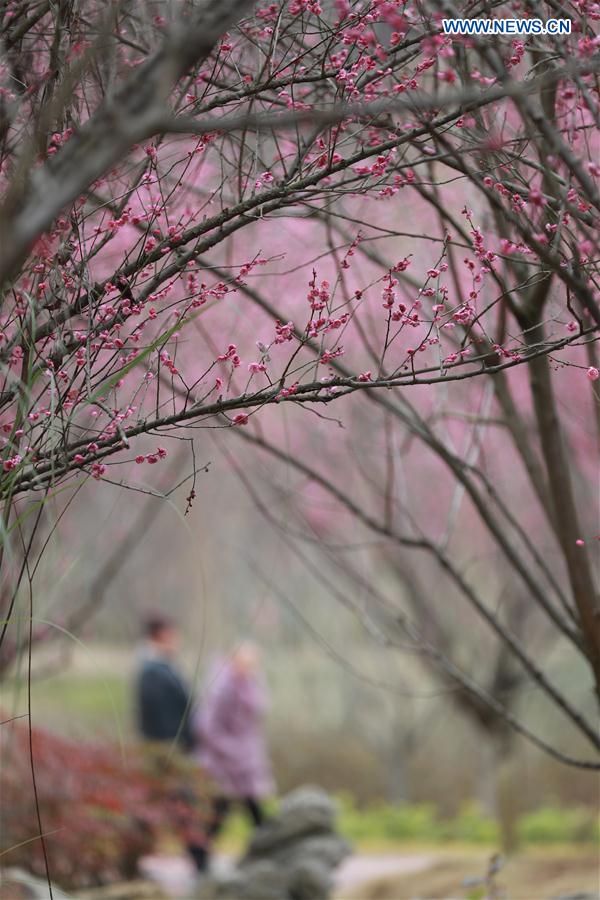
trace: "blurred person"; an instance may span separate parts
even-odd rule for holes
[[[214,839],[218,834],[234,802],[241,804],[255,827],[259,827],[265,819],[261,801],[274,791],[274,786],[264,733],[264,714],[267,702],[266,686],[261,672],[259,651],[253,644],[245,643],[238,647],[230,657],[218,665],[209,681],[202,705],[196,709],[192,717],[192,730],[198,748],[193,754],[203,769],[213,780],[216,786],[212,812],[207,831],[209,839]]]
[[[180,647],[180,633],[175,621],[166,615],[156,614],[148,617],[144,625],[144,642],[135,686],[138,730],[147,747],[152,764],[166,777],[172,777],[173,767],[181,771],[176,791],[188,819],[193,817],[193,811],[199,802],[191,782],[186,776],[185,765],[179,763],[177,757],[181,754],[189,754],[193,746],[193,739],[190,725],[191,694],[179,669],[177,661]],[[205,870],[206,852],[201,836],[189,840],[187,848],[197,870],[201,872]]]
[[[142,649],[141,662],[136,685],[138,722],[139,731],[145,740],[155,742],[176,742],[182,750],[188,751],[192,748],[193,742],[190,725],[191,696],[177,665],[177,658],[180,645],[179,631],[174,621],[165,615],[152,615],[145,621],[144,632],[145,642]]]

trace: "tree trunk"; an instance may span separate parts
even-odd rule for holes
[[[517,825],[518,821],[518,793],[515,781],[514,746],[512,735],[505,728],[493,728],[485,731],[480,799],[485,812],[494,817],[498,823],[500,834],[500,850],[507,855],[516,852],[519,846],[519,841]]]
[[[532,394],[542,451],[546,466],[558,537],[567,569],[573,597],[578,611],[588,657],[594,674],[597,694],[600,700],[600,607],[596,592],[588,553],[585,546],[577,545],[576,541],[582,538],[582,528],[574,495],[570,470],[572,463],[568,453],[557,410],[548,359],[544,356],[537,356],[529,361],[528,366]],[[543,324],[539,323],[526,331],[527,341],[530,346],[543,342],[545,336]]]

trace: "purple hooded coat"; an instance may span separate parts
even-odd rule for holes
[[[260,679],[255,675],[241,675],[228,663],[222,663],[209,683],[209,687],[192,720],[192,728],[198,744],[198,749],[194,755],[199,763],[215,781],[220,793],[230,798],[263,797],[273,792],[274,788],[270,765],[264,739],[263,716],[266,705],[266,691]]]

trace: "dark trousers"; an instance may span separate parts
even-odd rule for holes
[[[234,801],[227,797],[219,796],[213,799],[211,815],[206,830],[207,844],[211,843],[217,836],[221,830]],[[255,827],[260,827],[265,821],[264,813],[258,801],[252,797],[247,797],[240,800]],[[206,846],[191,845],[187,848],[199,872],[205,871],[208,867],[209,851]]]

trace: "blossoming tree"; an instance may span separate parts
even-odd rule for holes
[[[599,374],[595,348],[600,326],[598,251],[598,5],[586,0],[559,9],[572,19],[572,35],[498,39],[446,37],[442,17],[483,13],[483,6],[402,0],[134,3],[121,0],[104,9],[94,2],[26,3],[15,0],[3,5],[0,128],[0,281],[2,286],[0,427],[2,434],[2,643],[9,645],[18,591],[35,582],[45,501],[57,497],[68,516],[69,497],[89,479],[130,484],[138,468],[162,463],[174,441],[190,445],[190,507],[196,495],[194,442],[203,429],[232,429],[276,455],[280,408],[339,412],[364,396],[375,438],[387,421],[422,444],[464,495],[537,610],[584,660],[600,692],[600,610],[592,565],[594,536],[573,484],[575,469],[555,394],[560,379],[592,402]],[[514,660],[598,751],[598,732],[549,679],[510,625],[494,614],[443,543],[422,528],[408,529],[360,504],[299,453],[290,460],[369,527],[400,547],[428,552]],[[471,450],[463,458],[435,421],[439,396],[471,401],[482,383],[488,399],[483,418],[500,417],[561,563],[553,568]],[[499,700],[459,671],[433,642],[421,647],[486,707],[523,731]],[[524,17],[557,15],[558,4],[534,1],[518,8]],[[481,422],[461,417],[477,449]],[[26,645],[35,638],[33,589]],[[500,2],[493,12],[512,17],[516,5]],[[395,460],[374,479],[384,486]],[[519,394],[531,391],[531,409],[524,407]]]

